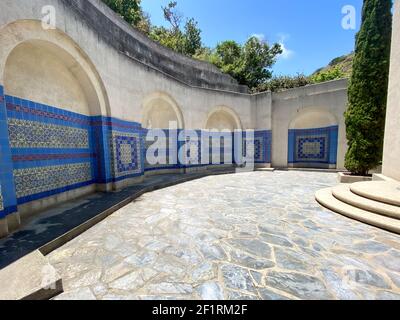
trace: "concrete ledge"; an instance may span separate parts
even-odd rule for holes
[[[0,238],[6,237],[9,233],[8,226],[7,218],[3,218],[1,219],[0,220]]]
[[[6,218],[8,225],[8,232],[10,233],[16,230],[20,227],[21,223],[20,213],[19,215],[18,211],[7,216]]]
[[[274,172],[275,170],[275,168],[257,168],[256,171],[265,172]]]
[[[184,173],[184,169],[163,169],[157,170],[159,169],[153,169],[155,170],[151,170],[145,171],[145,177],[149,177],[157,175],[170,174],[176,173],[177,174],[182,174]]]
[[[373,174],[372,179],[372,181],[382,181],[397,182],[396,180],[386,176],[382,174]]]
[[[308,169],[315,170],[313,169],[326,170],[333,170],[340,171],[335,169],[337,169],[337,165],[327,164],[320,163],[322,164],[314,163],[289,163],[288,166],[289,169]]]
[[[276,170],[294,171],[307,172],[320,172],[333,173],[337,173],[341,171],[341,170],[336,169],[324,168],[301,168],[289,167],[287,168],[276,168]]]
[[[270,168],[271,168],[271,163],[265,163],[263,164],[255,164],[255,168],[257,169]]]
[[[119,191],[123,189],[134,185],[143,182],[145,177],[144,178],[144,175],[132,178],[131,178],[116,182],[113,185],[113,191]]]
[[[355,176],[348,174],[350,173],[339,172],[338,175],[338,179],[339,183],[344,183],[348,184],[352,183],[361,182],[372,181],[372,177],[360,176]]]
[[[35,214],[39,213],[45,210],[69,201],[95,192],[97,186],[94,184],[84,187],[75,189],[58,194],[38,200],[33,201],[22,205],[18,206],[18,211],[20,215],[22,225],[30,219],[35,216]]]
[[[39,251],[35,251],[5,268],[0,271],[0,281],[1,285],[0,290],[0,300],[47,300],[63,292],[62,281],[54,268],[49,264],[47,260]]]

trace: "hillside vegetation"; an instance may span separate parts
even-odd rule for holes
[[[315,71],[312,75],[312,76],[316,76],[318,74],[324,72],[324,73],[334,70],[332,69],[337,69],[341,71],[344,76],[344,77],[348,78],[351,76],[353,64],[354,57],[354,53],[350,53],[350,54],[338,57],[334,59],[325,67],[319,69]]]
[[[143,11],[140,0],[101,0],[130,24],[155,41],[181,54],[197,59],[207,61],[217,66],[221,71],[230,75],[240,84],[248,86],[252,92],[274,91],[274,92],[332,80],[350,77],[352,66],[353,54],[336,58],[330,62],[328,66],[320,69],[310,76],[299,74],[294,76],[286,75],[274,76],[272,70],[275,63],[282,53],[282,46],[278,43],[270,44],[256,37],[250,37],[244,44],[231,40],[222,41],[214,48],[207,48],[202,41],[202,32],[196,20],[192,18],[186,18],[178,9],[178,1],[170,1],[167,5],[160,8],[167,23],[167,26],[157,26],[152,24],[149,14]]]

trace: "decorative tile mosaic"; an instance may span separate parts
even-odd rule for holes
[[[296,161],[315,161],[328,162],[328,135],[317,136],[296,137]]]
[[[140,133],[129,133],[125,132],[111,131],[109,142],[111,147],[111,161],[112,173],[115,178],[120,178],[126,176],[139,175],[142,171],[142,164],[140,142]]]
[[[9,119],[8,122],[10,142],[12,148],[68,148],[85,149],[89,148],[89,131],[85,129],[39,122],[17,119]]]
[[[185,161],[187,166],[200,165],[201,163],[201,141],[199,140],[194,140],[193,137],[192,138],[188,138],[185,144]]]
[[[78,164],[74,164],[55,166],[28,168],[26,169],[14,170],[14,177],[15,181],[17,198],[21,198],[54,190],[60,189],[79,184],[88,182],[92,180],[91,165],[90,163],[80,163]]]
[[[271,147],[272,139],[272,134],[270,130],[260,130],[258,131],[254,131],[254,135],[250,136],[249,137],[247,133],[243,133],[243,139],[242,150],[243,157],[250,157],[252,154],[254,158],[254,163],[259,164],[266,164],[271,163],[271,153],[272,145]]]
[[[88,159],[94,157],[94,154],[90,153],[73,153],[71,154],[67,153],[64,153],[60,154],[39,154],[13,155],[11,159],[15,162],[27,162],[40,161],[59,160],[84,159]]]
[[[289,163],[310,164],[319,164],[332,165],[336,164],[337,160],[338,136],[338,126],[332,126],[332,127],[309,129],[301,129],[289,130],[289,140],[288,161]]]
[[[46,119],[49,121],[58,121],[71,124],[85,126],[90,126],[90,117],[82,115],[76,113],[53,107],[34,102],[21,99],[15,97],[7,96],[7,110],[9,115],[13,118],[17,115],[23,115],[31,118],[35,117],[43,120]],[[29,105],[31,107],[28,107],[25,105]],[[25,106],[23,106],[20,104],[24,104]]]

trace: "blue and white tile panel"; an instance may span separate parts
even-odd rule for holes
[[[92,166],[94,157],[91,139],[91,122],[90,117],[71,112],[50,106],[10,96],[5,96],[6,104],[8,128],[8,134],[13,164],[13,173],[17,203],[22,204],[91,184],[95,181]]]
[[[337,162],[338,134],[338,126],[331,126],[331,127],[308,129],[289,130],[289,141],[288,162],[291,164],[318,164],[335,165]]]
[[[141,138],[139,132],[135,133],[131,133],[116,131],[110,131],[109,145],[111,146],[111,157],[112,175],[115,180],[118,180],[122,178],[133,177],[141,175],[143,170],[142,165]]]

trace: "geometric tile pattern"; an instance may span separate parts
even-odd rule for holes
[[[330,127],[302,129],[290,129],[288,133],[289,138],[288,141],[288,164],[296,164],[299,166],[303,165],[307,167],[314,165],[319,168],[329,166],[333,166],[337,164],[338,138],[338,126],[330,126]]]
[[[185,148],[186,152],[185,153],[186,157],[185,158],[185,163],[190,166],[193,165],[200,165],[201,163],[201,144],[200,140],[195,141],[194,137],[188,137],[186,141]]]
[[[88,126],[90,125],[90,120],[88,117],[61,109],[43,105],[42,104],[31,101],[22,100],[16,97],[6,96],[6,98],[8,101],[6,107],[9,114],[13,112],[20,115],[23,114],[29,119],[35,117],[37,118],[48,119],[51,121],[58,121],[67,122],[71,123],[75,125]]]
[[[116,145],[117,159],[117,166],[118,172],[127,172],[137,169],[138,155],[138,139],[134,137],[127,137],[117,137],[115,141]]]
[[[15,162],[23,162],[57,160],[78,159],[89,159],[95,156],[91,153],[63,153],[61,154],[25,154],[13,155],[11,159]]]
[[[254,132],[254,137],[248,137],[248,133],[244,133],[243,144],[243,157],[249,157],[248,161],[251,161],[251,157],[254,156],[254,163],[263,164],[271,163],[271,151],[272,135],[270,130],[259,130]]]
[[[93,182],[92,163],[95,155],[91,149],[91,136],[90,117],[34,102],[6,95],[7,123],[7,128],[13,164],[13,182],[15,186],[16,201],[20,204],[47,197],[89,184]]]
[[[16,119],[11,119],[8,120],[10,143],[12,148],[70,148],[72,149],[89,148],[89,133],[87,129],[84,129],[41,122]]]
[[[79,163],[77,164],[70,164],[55,166],[39,167],[14,170],[14,176],[16,188],[17,198],[20,198],[63,188],[77,184],[84,183],[92,180],[91,165],[90,163]]]
[[[111,131],[109,141],[111,148],[111,161],[112,173],[114,178],[118,178],[140,174],[142,171],[141,150],[140,145],[140,133],[129,133],[125,132]]]
[[[255,149],[256,151],[255,144],[255,140],[256,139],[252,138],[245,137],[244,141],[243,142],[244,151],[243,155],[247,158],[248,157],[249,159],[247,160],[251,161],[253,156],[255,160]]]
[[[255,138],[254,143],[254,153],[255,161],[262,161],[263,158],[264,160],[264,156],[263,139],[261,138]]]
[[[299,162],[304,161],[315,161],[328,162],[328,134],[320,135],[296,136],[296,154],[295,160]]]

